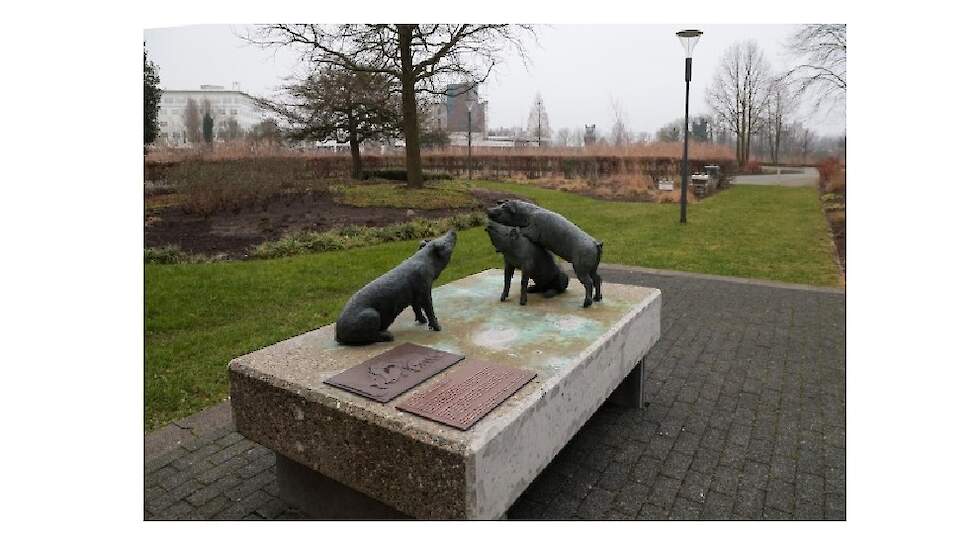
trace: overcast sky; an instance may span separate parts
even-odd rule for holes
[[[496,67],[479,94],[489,101],[490,127],[525,126],[535,93],[541,92],[553,128],[581,128],[585,124],[597,124],[599,132],[607,133],[612,121],[611,100],[615,97],[625,109],[629,130],[651,132],[683,115],[683,49],[674,34],[680,28],[695,27],[705,31],[694,53],[693,79],[690,92],[691,116],[709,111],[704,96],[724,49],[738,41],[755,39],[775,70],[791,65],[783,47],[794,25],[689,25],[557,25],[538,28],[538,44],[528,44],[528,67],[515,54]],[[167,89],[198,89],[201,84],[230,85],[238,80],[244,91],[259,95],[270,94],[287,76],[304,73],[304,67],[289,49],[263,49],[250,45],[236,35],[245,32],[244,26],[200,25],[145,30],[144,35],[150,58],[160,66],[161,86]],[[806,110],[801,113],[807,125],[821,134],[841,134],[846,130],[843,111],[813,116]]]

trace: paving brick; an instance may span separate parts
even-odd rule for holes
[[[628,483],[618,491],[613,507],[632,516],[636,515],[644,503],[650,491],[650,487],[637,483]]]
[[[580,506],[577,511],[577,515],[584,519],[601,519],[607,511],[611,509],[615,496],[613,492],[603,489],[600,487],[595,487],[589,493]]]
[[[650,486],[658,475],[662,465],[662,461],[650,455],[643,455],[631,470],[630,479],[638,483]]]
[[[653,504],[644,504],[635,518],[641,520],[664,520],[669,518],[669,511]]]
[[[631,468],[629,464],[618,462],[612,462],[601,475],[597,483],[598,486],[611,491],[616,491],[620,489],[628,482]]]
[[[248,466],[248,462],[242,457],[235,457],[218,465],[212,465],[207,469],[196,475],[195,478],[203,484],[209,484],[222,478],[229,475],[239,474]]]
[[[229,476],[220,479],[206,486],[202,486],[187,497],[187,501],[194,506],[200,506],[219,495],[224,493],[241,482],[240,478],[233,476]]]
[[[666,510],[671,510],[673,503],[681,484],[679,480],[661,475],[656,478],[647,502]]]
[[[215,464],[219,464],[228,460],[233,457],[242,453],[251,448],[256,447],[254,443],[245,439],[239,441],[228,447],[221,449],[213,454],[209,459]]]
[[[706,473],[710,473],[714,471],[719,463],[720,453],[716,450],[700,447],[694,454],[690,469],[697,472]]]
[[[200,506],[196,507],[191,514],[189,519],[204,520],[211,519],[220,512],[229,507],[233,502],[224,495],[219,495]]]
[[[845,507],[846,509],[845,496],[841,494],[832,493],[825,496],[825,519],[836,520],[845,520],[846,516]]]
[[[775,508],[788,513],[792,511],[793,507],[795,491],[793,484],[778,480],[771,480],[766,491],[765,503],[765,507]]]
[[[675,503],[670,513],[669,519],[682,520],[698,520],[703,506],[701,503],[692,501],[681,497],[676,499]]]
[[[278,498],[273,497],[255,509],[257,514],[267,519],[276,519],[281,514],[289,508],[285,503],[285,502]]]
[[[710,491],[707,496],[699,519],[705,519],[717,520],[730,519],[733,514],[734,498],[728,495],[715,491]]]
[[[680,492],[680,496],[697,503],[703,503],[710,486],[712,479],[711,475],[693,471],[689,471],[683,480]]]
[[[799,473],[796,478],[795,486],[796,488],[796,501],[803,502],[821,503],[823,498],[824,490],[824,480],[818,476],[806,473]]]
[[[693,457],[689,454],[674,451],[671,452],[660,470],[660,474],[668,476],[680,480],[684,478],[692,462]]]
[[[791,514],[775,508],[771,508],[765,507],[763,510],[762,518],[766,520],[791,520],[792,516]]]
[[[189,519],[194,510],[193,507],[184,501],[178,501],[158,514],[157,518],[163,520],[172,520]]]
[[[762,515],[764,495],[764,491],[752,486],[743,486],[738,491],[735,501],[734,512],[739,515],[753,519],[760,519]]]

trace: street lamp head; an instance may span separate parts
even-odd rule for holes
[[[702,31],[694,29],[686,29],[676,33],[676,35],[680,40],[686,53],[686,58],[691,58],[694,49],[700,37],[703,33]]]
[[[477,104],[477,100],[471,98],[466,100],[466,106],[469,112],[473,112],[474,109]]]

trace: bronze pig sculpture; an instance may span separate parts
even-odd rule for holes
[[[603,243],[595,239],[561,215],[546,209],[524,201],[507,199],[497,202],[497,206],[488,209],[488,215],[491,220],[505,225],[519,227],[522,234],[530,240],[553,252],[573,265],[574,272],[585,288],[584,308],[590,307],[593,301],[602,301],[601,286],[602,281],[597,271],[602,255]]]
[[[519,228],[512,227],[489,221],[486,230],[497,252],[502,253],[504,258],[504,287],[499,301],[505,301],[508,297],[512,278],[517,267],[521,270],[520,306],[527,304],[527,293],[542,293],[547,299],[565,291],[568,285],[568,277],[557,266],[552,256],[547,250],[523,236]],[[528,288],[528,283],[531,278],[535,285]]]
[[[336,322],[336,340],[342,344],[361,345],[393,340],[393,336],[387,330],[397,316],[409,305],[413,308],[416,322],[420,324],[428,323],[428,329],[437,331],[441,329],[432,307],[432,285],[450,261],[456,243],[457,233],[453,230],[436,239],[422,241],[418,251],[397,266],[366,285],[354,294],[343,308]]]

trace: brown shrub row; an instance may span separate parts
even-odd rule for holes
[[[654,178],[675,176],[680,173],[681,162],[679,158],[634,155],[562,154],[561,150],[539,150],[537,155],[517,153],[499,153],[497,149],[495,154],[481,153],[471,158],[473,176],[477,178],[511,179],[516,178],[536,179],[541,178],[585,179],[592,181],[623,175],[644,175]],[[350,176],[351,164],[348,155],[318,155],[310,156],[257,157],[234,160],[212,160],[202,157],[180,160],[146,161],[144,179],[148,181],[168,180],[171,172],[181,166],[207,166],[231,168],[238,163],[271,166],[275,172],[281,170],[286,173],[298,173],[311,178],[344,178]],[[467,175],[469,160],[468,155],[439,152],[422,154],[422,163],[424,171],[446,173],[458,176]],[[364,170],[404,169],[403,155],[371,155],[362,156]],[[719,158],[707,159],[690,159],[690,172],[702,171],[705,165],[719,164],[724,175],[734,174],[735,164],[732,159]]]

